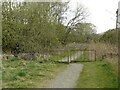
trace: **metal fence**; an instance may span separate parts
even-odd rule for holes
[[[40,60],[40,62],[48,61],[53,62],[60,62],[58,63],[63,62],[68,62],[66,63],[75,62],[86,62],[95,61],[96,59],[96,51],[94,50],[50,50],[52,51],[48,51],[41,53],[22,53],[18,55],[19,60],[20,59],[29,60]],[[7,60],[8,59],[12,59],[13,57],[13,55],[3,55],[3,59]],[[7,58],[4,58],[5,57]]]
[[[97,60],[96,59],[96,51],[94,50],[56,50],[49,53],[52,53],[53,56],[56,56],[56,59],[54,59],[58,62],[69,62],[67,63],[74,62],[89,62]]]

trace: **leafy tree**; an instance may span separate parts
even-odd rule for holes
[[[99,41],[100,39],[100,42],[112,44],[117,45],[118,43],[118,30],[114,29],[111,29],[105,32],[105,33],[101,35]]]
[[[49,15],[50,4],[48,3],[24,3],[26,2],[20,3],[8,2],[4,2],[2,6],[3,8],[2,12],[3,16],[2,22],[3,24],[3,50],[9,50],[14,52],[12,53],[19,53],[19,51],[30,52],[40,51],[41,48],[46,48],[51,47],[54,43],[54,47],[57,41],[56,39],[55,30],[52,23],[49,20],[48,13]]]
[[[71,31],[71,33],[69,34],[74,35],[72,37],[74,37],[74,39],[72,39],[74,42],[82,42],[82,43],[89,42],[93,39],[94,34],[96,33],[95,26],[92,24],[91,23],[79,23],[75,27],[73,31]],[[70,38],[70,37],[69,38]],[[70,40],[70,39],[69,39]]]
[[[77,41],[75,42],[81,41],[85,39],[83,33],[88,34],[87,36],[91,35],[92,30],[91,28],[92,24],[85,23],[81,22],[85,19],[87,14],[86,13],[85,9],[82,7],[77,7],[75,12],[73,12],[74,14],[72,18],[68,22],[66,26],[64,25],[64,21],[68,20],[67,19],[67,13],[69,10],[68,2],[64,3],[63,2],[59,3],[57,2],[49,3],[51,2],[46,3],[30,2],[3,2],[2,7],[2,16],[3,14],[2,21],[3,30],[2,34],[3,38],[2,37],[3,43],[3,50],[6,51],[10,51],[14,54],[16,54],[20,52],[39,52],[44,50],[48,50],[56,47],[59,45],[67,43],[68,41],[71,42],[75,40]],[[80,25],[79,27],[80,22],[83,25]],[[80,35],[83,35],[83,37],[80,37]],[[77,30],[76,28],[80,27]],[[77,31],[74,31],[75,28]]]

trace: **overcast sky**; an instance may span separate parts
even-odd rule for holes
[[[116,27],[116,11],[118,7],[118,3],[120,0],[70,0],[70,7],[74,9],[77,5],[82,4],[86,9],[87,7],[90,13],[89,19],[88,21],[94,24],[97,28],[97,33],[101,33],[107,31],[108,29],[112,29]],[[43,0],[30,0],[31,1],[45,1]],[[55,0],[44,0],[46,1],[53,1]],[[61,0],[66,2],[68,0]],[[17,1],[21,1],[23,0],[19,0]],[[25,0],[25,1],[29,1],[29,0]]]
[[[88,9],[90,13],[89,21],[95,25],[97,26],[97,33],[101,33],[107,31],[109,29],[115,28],[116,26],[116,11],[118,7],[118,3],[120,0],[70,0],[71,4],[70,5],[71,8],[75,8],[75,7],[78,3],[81,4],[86,8],[88,8]]]

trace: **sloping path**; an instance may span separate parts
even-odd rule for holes
[[[81,64],[73,63],[71,64],[66,68],[68,69],[66,69],[62,72],[60,72],[56,78],[51,80],[47,83],[45,84],[49,86],[44,87],[46,88],[75,88],[76,82],[78,80],[81,70],[82,72],[83,65]]]

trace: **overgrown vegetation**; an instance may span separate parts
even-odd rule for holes
[[[3,71],[2,78],[3,82],[1,83],[3,83],[2,87],[5,88],[34,88],[38,87],[39,88],[44,87],[44,82],[49,80],[55,77],[57,73],[63,70],[64,70],[65,67],[67,67],[67,64],[63,64],[63,63],[61,64],[57,63],[57,64],[53,62],[52,61],[56,60],[61,59],[67,55],[68,55],[67,53],[63,53],[59,56],[53,56],[49,59],[51,59],[51,62],[48,61],[48,62],[41,63],[41,62],[40,58],[39,60],[28,61],[22,60],[7,60],[3,61],[3,69],[2,67]]]
[[[118,44],[118,30],[114,29],[111,29],[105,32],[105,33],[100,36],[99,41],[101,42],[110,44],[115,45],[117,46]]]
[[[64,45],[68,43],[77,42],[86,42],[91,41],[87,39],[91,39],[91,37],[95,31],[95,26],[92,24],[84,21],[88,15],[88,13],[86,9],[82,6],[81,5],[77,6],[73,13],[70,8],[69,7],[69,2],[53,2],[49,3],[35,2],[3,2],[2,5],[2,16],[3,14],[2,23],[2,32],[3,40],[2,47],[4,52],[9,52],[15,55],[21,52],[40,52],[40,51],[58,48],[59,46]],[[69,18],[71,19],[67,21],[69,23],[65,24],[65,23],[68,17],[68,11],[72,14],[73,14],[73,17]]]
[[[87,44],[88,49],[92,50],[96,50],[96,57],[100,59],[101,59],[105,58],[109,56],[109,54],[115,54],[113,55],[118,56],[118,47],[116,45],[112,45],[108,43],[102,43],[98,42],[100,43],[91,43]],[[105,56],[105,57],[104,58],[104,56]]]

